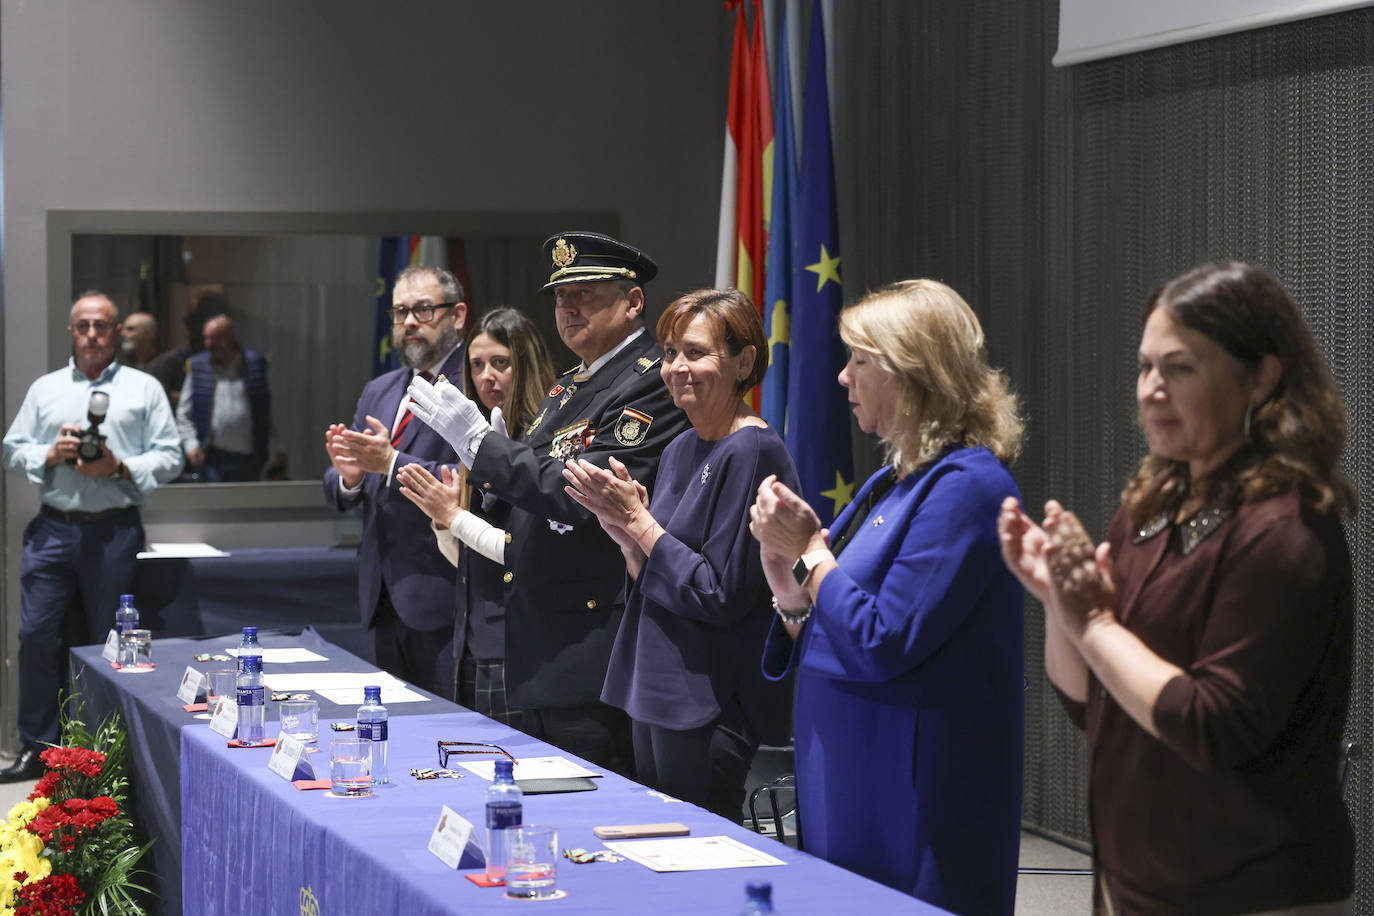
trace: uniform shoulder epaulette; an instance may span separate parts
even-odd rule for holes
[[[638,374],[643,375],[656,366],[661,360],[660,356],[651,359],[647,357],[639,357],[636,362],[635,366]]]

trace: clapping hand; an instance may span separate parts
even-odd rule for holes
[[[356,486],[349,479],[360,480],[363,472],[383,474],[390,472],[394,449],[391,444],[390,431],[381,421],[371,416],[365,416],[369,429],[362,431],[355,430],[336,424],[330,427],[326,447],[336,468],[349,486]],[[345,467],[349,473],[345,476]]]
[[[797,557],[811,550],[828,546],[829,530],[821,528],[818,516],[802,498],[776,479],[776,475],[769,475],[760,483],[755,502],[750,509],[750,531],[760,543],[760,558],[765,577],[780,607],[790,611],[803,611],[812,601],[805,587],[798,586],[792,573],[792,566]],[[787,625],[788,633],[795,639],[800,631],[800,625]]]
[[[779,555],[793,559],[812,549],[822,549],[828,546],[823,535],[819,518],[807,502],[776,479],[776,475],[769,475],[759,485],[755,502],[750,509],[750,531],[763,547]]]
[[[480,433],[491,431],[492,426],[482,415],[479,407],[457,387],[444,380],[434,385],[417,375],[412,381],[408,390],[412,413],[442,436],[455,451],[465,465],[470,469],[476,456],[470,449],[472,439]]]
[[[653,519],[649,517],[647,492],[644,487],[631,477],[625,465],[612,456],[609,471],[582,459],[571,459],[566,462],[562,475],[569,484],[564,491],[587,510],[595,514],[604,527],[614,527],[632,531],[640,530]]]
[[[447,465],[441,467],[442,482],[434,477],[423,465],[409,464],[397,470],[397,478],[401,494],[420,508],[441,529],[450,529],[461,508],[461,482],[458,475]]]
[[[1086,629],[1096,621],[1114,619],[1115,592],[1109,546],[1105,542],[1095,548],[1081,523],[1073,513],[1062,510],[1046,518],[1043,528],[1047,541],[1044,551],[1050,586],[1050,593],[1047,607],[1074,640],[1080,638]]]
[[[1043,528],[1032,521],[1015,497],[1007,497],[1003,502],[998,516],[997,525],[1003,560],[1031,595],[1044,604],[1049,603],[1051,583],[1045,553],[1049,540]],[[1045,507],[1046,519],[1055,517],[1063,511],[1059,503],[1050,500]]]

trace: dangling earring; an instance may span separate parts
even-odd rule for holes
[[[1252,417],[1254,405],[1248,404],[1244,416],[1244,435],[1247,442],[1253,442],[1252,435]]]

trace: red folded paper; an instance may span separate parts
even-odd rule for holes
[[[143,669],[148,670],[152,670],[156,668],[156,663],[143,663],[134,666],[130,666],[132,669],[137,670]],[[115,670],[121,670],[126,667],[114,662],[110,662],[110,667]]]
[[[327,790],[331,789],[332,784],[330,779],[317,779],[313,780],[303,779],[293,781],[293,785],[300,790],[311,790],[322,789]]]
[[[504,880],[493,880],[489,879],[484,872],[473,872],[464,874],[466,878],[479,886],[486,887],[505,886]]]
[[[276,739],[271,739],[258,743],[245,743],[235,739],[227,741],[227,746],[231,748],[256,748],[273,747],[276,743]]]
[[[206,712],[208,708],[206,703],[203,702],[199,703],[194,703],[183,706],[184,711],[191,713]]]

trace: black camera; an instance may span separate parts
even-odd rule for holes
[[[92,391],[88,406],[88,419],[90,426],[80,434],[77,450],[80,461],[91,462],[99,460],[103,453],[106,437],[99,432],[99,426],[104,420],[108,411],[109,397],[107,393],[102,391]]]

